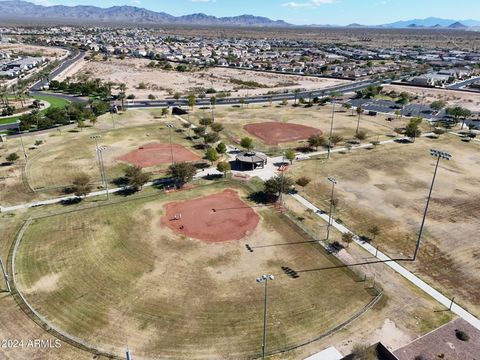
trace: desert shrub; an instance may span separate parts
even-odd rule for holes
[[[354,136],[359,140],[363,140],[367,138],[367,132],[365,131],[360,131]]]
[[[311,179],[307,177],[301,177],[297,179],[296,184],[303,187],[307,186],[311,181]]]

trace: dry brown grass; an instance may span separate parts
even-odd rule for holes
[[[335,154],[331,161],[315,160],[299,163],[291,169],[294,177],[310,173],[314,181],[301,192],[324,209],[328,208],[330,186],[326,180],[326,176],[336,176],[338,183],[336,195],[339,201],[335,217],[340,219],[356,233],[373,238],[368,229],[375,225],[380,227],[381,232],[374,242],[394,257],[412,256],[433,172],[435,161],[429,154],[429,148],[439,148],[453,153],[454,161],[441,163],[427,220],[419,263],[414,268],[448,296],[456,296],[459,301],[475,313],[479,313],[480,283],[478,261],[480,249],[476,241],[480,227],[479,219],[475,215],[480,209],[478,189],[480,185],[478,145],[474,143],[467,144],[452,136],[445,136],[438,140],[420,139],[414,144],[406,145],[392,144],[372,150],[353,151],[348,154]]]

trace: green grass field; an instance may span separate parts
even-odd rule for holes
[[[51,107],[56,108],[62,108],[68,105],[70,101],[52,96],[46,95],[37,95],[32,98],[39,100],[49,102]],[[17,122],[20,118],[20,116],[14,116],[16,117],[12,117],[1,119],[0,120],[0,125],[9,124]],[[43,109],[40,113],[42,114],[46,112]]]
[[[317,244],[279,245],[304,241],[304,237],[275,211],[269,208],[255,208],[261,219],[256,230],[243,241],[215,244],[208,244],[178,235],[159,225],[164,203],[220,192],[227,186],[235,187],[244,198],[247,193],[233,183],[217,183],[186,191],[86,210],[62,214],[34,221],[22,241],[17,258],[18,284],[33,306],[59,327],[94,344],[122,354],[127,343],[138,357],[173,359],[244,359],[259,353],[261,348],[263,302],[263,285],[255,283],[255,278],[265,273],[272,273],[277,277],[269,286],[268,336],[270,352],[312,339],[351,317],[371,300],[372,296],[352,273],[343,268],[302,274],[297,280],[284,275],[280,267],[287,266],[300,270],[338,265],[338,261]],[[245,248],[246,241],[251,245],[272,245],[249,253]]]
[[[62,108],[66,106],[70,103],[68,100],[48,95],[35,95],[33,98],[38,100],[45,101],[50,103],[51,107],[58,108]]]

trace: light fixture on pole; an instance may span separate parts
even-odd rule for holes
[[[328,147],[328,152],[327,157],[329,160],[331,152],[331,147],[332,141],[331,143],[332,138],[334,122],[335,110],[335,95],[331,95],[332,97],[333,108],[332,111],[331,123],[329,136]]]
[[[449,161],[452,159],[452,155],[446,152],[432,149],[430,151],[431,156],[437,158],[433,177],[428,196],[419,233],[418,236],[415,250],[413,258],[413,261],[415,261],[417,257],[423,232],[424,227],[433,189],[440,161],[442,159]]]
[[[21,142],[22,148],[24,155],[25,160],[28,160],[28,158],[25,147],[23,140],[23,137],[21,129],[20,130],[20,125],[21,121],[19,120],[16,121],[16,122],[18,129],[19,134]]]
[[[330,229],[332,222],[332,216],[333,208],[334,196],[334,192],[335,186],[337,183],[336,179],[333,177],[329,177],[326,179],[332,183],[331,198],[330,203],[329,216],[327,228],[327,234],[326,239],[328,242],[330,233]]]
[[[173,144],[172,143],[172,129],[174,129],[174,125],[171,123],[167,123],[167,127],[169,130],[169,139],[170,143],[171,157],[171,164],[174,164]]]
[[[100,165],[101,165],[100,168],[101,174],[104,181],[104,186],[106,189],[107,201],[109,198],[109,194],[108,181],[104,166],[103,153],[103,152],[108,149],[105,147],[99,147],[97,151],[99,157]]]
[[[100,135],[92,135],[94,136],[90,136],[90,138],[95,140],[96,150],[97,161],[99,168],[101,167],[100,162],[98,151],[99,147],[98,143],[98,139],[102,138],[101,137]],[[102,184],[104,184],[104,180],[102,175]]]
[[[281,178],[280,191],[279,200],[279,204],[282,205],[283,201],[284,186],[284,182],[285,164],[285,152],[283,152],[282,155],[282,163],[280,168],[281,170]]]
[[[267,326],[267,322],[266,318],[267,312],[267,308],[268,286],[268,282],[269,280],[273,281],[274,280],[274,276],[270,274],[266,274],[268,275],[263,275],[255,280],[258,283],[264,283],[264,305],[263,326],[262,351],[262,359],[266,358],[265,357],[266,351],[266,346]]]

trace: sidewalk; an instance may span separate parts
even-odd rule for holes
[[[369,244],[359,240],[357,235],[353,241],[377,259],[385,262],[385,265],[388,266],[401,275],[417,287],[429,295],[441,304],[447,308],[449,308],[451,304],[451,300],[429,285],[418,277],[383,253],[377,250],[376,248]],[[462,318],[476,328],[480,330],[480,320],[472,314],[458,305],[454,303],[450,311]],[[297,194],[293,194],[292,197],[307,208],[312,210],[324,221],[328,222],[329,216],[323,212],[303,197]],[[331,225],[341,233],[352,233],[349,229],[333,220]]]

